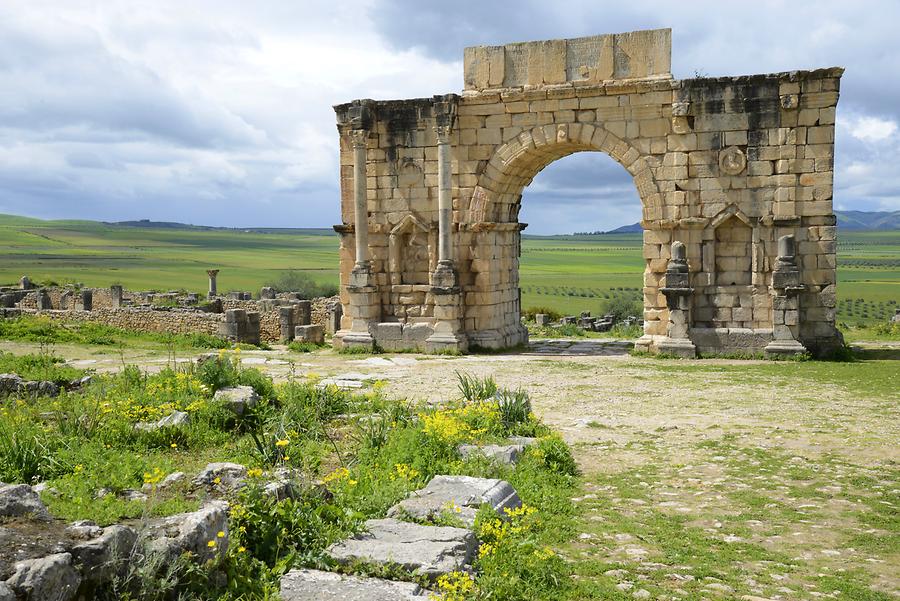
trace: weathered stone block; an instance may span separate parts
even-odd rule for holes
[[[378,519],[365,522],[365,532],[327,547],[326,554],[333,560],[343,564],[361,561],[378,565],[395,565],[430,579],[435,579],[442,574],[469,569],[477,548],[477,540],[472,532],[466,529],[451,527],[425,526],[392,519]]]
[[[347,575],[308,569],[295,569],[284,575],[280,581],[280,598],[284,601],[405,601],[422,601],[428,598],[428,592],[415,583],[393,581],[375,578]]]

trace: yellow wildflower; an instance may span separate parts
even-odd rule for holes
[[[288,439],[281,439],[276,441],[275,445],[277,446],[275,447],[284,447],[290,444],[290,440]]]

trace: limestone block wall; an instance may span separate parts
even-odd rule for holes
[[[665,291],[671,243],[684,242],[689,272],[689,330],[720,349],[752,333],[754,349],[764,345],[774,326],[772,273],[780,236],[794,236],[802,275],[796,335],[809,350],[826,350],[840,341],[834,326],[835,218],[832,211],[834,122],[842,68],[748,76],[675,80],[670,77],[670,31],[658,31],[466,49],[464,94],[400,101],[361,100],[336,107],[341,144],[341,255],[341,279],[345,329],[362,316],[372,315],[370,331],[379,323],[436,324],[433,272],[436,266],[438,163],[437,131],[445,129],[450,148],[452,262],[462,300],[461,327],[470,343],[494,348],[515,345],[528,337],[520,323],[518,268],[522,225],[518,221],[522,191],[548,163],[578,151],[604,151],[632,175],[643,206],[645,347],[651,349],[670,335],[670,310]],[[373,293],[367,293],[365,310],[353,307],[346,289],[356,257],[354,253],[354,139],[364,142],[366,226]],[[455,116],[449,129],[444,114]]]

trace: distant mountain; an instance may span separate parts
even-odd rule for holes
[[[643,232],[643,229],[639,222],[634,224],[626,225],[604,233],[611,234],[639,233]]]
[[[271,228],[249,227],[228,227],[193,225],[176,222],[152,221],[148,219],[138,220],[111,222],[102,222],[104,225],[156,229],[175,229],[199,231],[218,231],[260,233],[300,233],[310,235],[333,235],[334,231],[330,228]]]
[[[842,211],[835,211],[838,227],[844,230],[900,230],[900,211],[886,212]]]
[[[900,211],[886,212],[844,211],[835,211],[838,226],[843,230],[900,230]],[[615,234],[638,233],[643,232],[640,223],[635,223],[604,232],[595,232],[591,234]]]

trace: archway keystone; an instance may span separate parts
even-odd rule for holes
[[[834,325],[835,225],[832,203],[834,117],[842,68],[749,76],[674,80],[671,75],[671,31],[666,29],[465,49],[463,93],[400,101],[359,100],[335,107],[341,141],[342,224],[334,228],[341,234],[341,283],[345,317],[335,345],[375,344],[389,350],[514,346],[528,340],[521,318],[518,270],[522,225],[518,221],[522,191],[547,164],[578,151],[605,152],[631,173],[643,207],[644,333],[636,347],[652,351],[677,348],[679,352],[784,349],[825,352],[841,342]],[[797,286],[773,285],[779,238],[794,240]],[[431,232],[432,242],[411,252],[398,247],[412,230]],[[363,226],[367,251],[356,246],[356,231]],[[672,247],[685,256],[686,272],[680,256],[672,263]],[[382,328],[391,332],[391,338],[378,336]],[[678,286],[666,285],[677,274]]]

